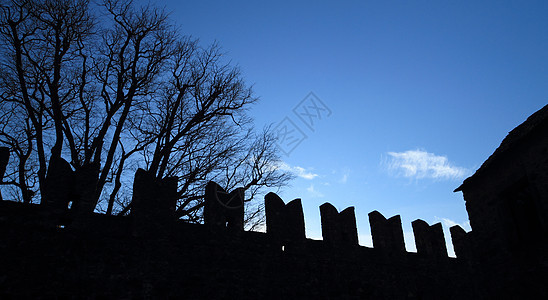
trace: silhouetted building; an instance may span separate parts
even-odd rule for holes
[[[523,299],[527,295],[536,299],[547,298],[548,276],[548,105],[531,116],[523,123],[510,132],[498,148],[479,169],[454,191],[463,191],[472,231],[466,235],[466,244],[473,248],[464,251],[471,254],[472,263],[476,272],[478,282],[485,294],[506,297],[512,295]]]

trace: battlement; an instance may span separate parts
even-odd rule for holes
[[[420,219],[412,222],[417,252],[406,252],[400,215],[387,218],[377,211],[368,213],[374,247],[359,246],[354,206],[338,211],[331,203],[324,203],[319,207],[323,240],[307,239],[305,231],[305,221],[301,200],[297,199],[285,203],[276,193],[268,193],[265,197],[266,232],[250,232],[244,230],[244,191],[240,188],[227,192],[214,182],[210,182],[205,186],[204,224],[188,224],[175,218],[176,178],[157,179],[143,170],[138,170],[135,177],[132,211],[129,216],[109,216],[98,214],[85,214],[66,208],[60,212],[58,205],[37,205],[0,201],[0,237],[8,246],[0,249],[1,263],[7,266],[4,272],[8,279],[0,283],[0,288],[14,291],[5,295],[32,296],[45,294],[60,295],[52,287],[42,282],[46,274],[55,282],[76,286],[77,290],[68,290],[66,295],[73,295],[91,283],[93,290],[85,290],[84,294],[111,297],[131,297],[146,294],[146,286],[153,286],[155,290],[148,295],[154,296],[163,295],[158,289],[168,282],[171,287],[167,296],[183,297],[192,296],[217,298],[227,293],[237,298],[291,298],[303,296],[342,295],[346,298],[468,298],[475,294],[472,257],[473,233],[454,225],[450,230],[457,258],[448,257],[441,222],[431,225]],[[29,291],[16,287],[21,282],[28,282],[34,289]],[[123,289],[131,285],[126,280],[139,282],[138,288],[131,290]],[[9,259],[27,253],[29,248],[35,251],[26,255],[23,261]],[[77,279],[65,277],[72,272],[80,274]],[[94,290],[110,292],[101,295]],[[255,272],[261,273],[255,277],[248,277]],[[186,286],[183,293],[177,286]],[[96,269],[107,270],[96,274]],[[250,295],[247,288],[254,289]]]
[[[282,245],[300,243],[306,240],[304,215],[301,200],[297,199],[291,201],[286,204],[277,194],[270,192],[265,197],[266,229],[266,236]],[[236,189],[230,193],[223,190],[215,182],[209,182],[206,188],[206,203],[205,224],[218,223],[238,230],[243,231],[243,195],[241,189]],[[319,206],[321,220],[323,243],[333,247],[359,247],[355,213],[354,207],[348,207],[340,212],[331,204],[327,202]],[[401,220],[399,215],[386,219],[379,211],[374,211],[369,214],[373,246],[376,251],[393,255],[406,253]],[[412,222],[413,229],[418,255],[435,258],[447,257],[447,249],[441,223],[430,226],[424,221],[419,219]],[[232,201],[232,207],[224,205],[228,201]],[[236,222],[239,226],[231,227],[231,222]],[[459,251],[463,248],[464,244],[459,244]],[[460,235],[454,239],[463,240]]]
[[[0,236],[5,246],[0,248],[0,263],[3,267],[4,278],[0,283],[0,296],[32,297],[46,295],[64,296],[73,295],[88,295],[111,298],[129,298],[147,295],[152,297],[217,298],[227,297],[240,299],[321,297],[326,296],[361,299],[370,297],[377,298],[419,297],[441,295],[446,299],[458,291],[456,284],[465,273],[457,259],[447,257],[438,262],[413,252],[391,257],[381,250],[358,245],[353,207],[339,212],[329,204],[322,205],[322,225],[325,241],[306,239],[301,204],[299,198],[286,204],[274,192],[266,195],[267,232],[248,232],[222,222],[232,217],[224,206],[211,205],[214,209],[208,216],[220,222],[214,223],[209,218],[204,225],[158,219],[166,212],[134,213],[126,217],[95,214],[87,216],[85,226],[72,220],[70,212],[58,214],[41,205],[28,205],[6,201],[0,202]],[[231,193],[220,191],[218,199],[225,202]]]
[[[176,198],[176,178],[157,179],[140,168],[135,174],[132,211],[129,217],[86,216],[85,221],[75,219],[81,217],[67,208],[62,212],[47,205],[26,205],[2,201],[1,219],[5,226],[18,226],[31,224],[34,226],[64,230],[78,229],[84,231],[91,228],[96,232],[101,232],[101,227],[106,231],[101,233],[107,235],[111,232],[128,231],[122,234],[135,237],[152,238],[172,235],[184,223],[175,219],[174,215]],[[356,247],[368,249],[363,253],[376,253],[389,256],[410,254],[428,258],[448,258],[442,226],[438,223],[430,226],[424,220],[416,220],[412,222],[416,245],[417,253],[406,253],[401,220],[398,214],[387,219],[378,211],[369,212],[369,219],[373,243],[373,248],[359,245],[354,207],[349,207],[339,212],[332,204],[326,202],[319,207],[323,240],[314,241],[314,245],[321,244],[325,248],[347,249]],[[236,234],[245,240],[248,235],[244,230],[244,190],[239,188],[229,192],[224,190],[216,182],[210,182],[205,186],[204,225],[193,225],[194,230],[198,227],[204,235],[211,234],[219,235]],[[307,240],[305,232],[305,222],[301,200],[295,199],[286,204],[277,194],[270,192],[265,197],[266,233],[252,233],[258,235],[269,245],[274,244],[281,251],[282,247],[304,247]],[[467,245],[465,239],[466,233],[458,226],[450,229],[458,256],[467,251]],[[104,227],[105,222],[118,224]]]
[[[89,195],[98,168],[95,164],[74,173],[65,160],[51,160],[48,167],[47,188],[54,192],[39,205],[0,201],[0,298],[176,298],[199,299],[290,299],[317,298],[344,299],[548,299],[548,184],[548,106],[546,106],[512,131],[486,163],[457,189],[463,193],[473,231],[467,232],[457,225],[450,228],[451,239],[457,258],[448,257],[441,223],[431,224],[419,219],[412,222],[417,253],[406,252],[400,215],[385,218],[378,210],[368,214],[374,247],[359,246],[354,206],[339,211],[327,202],[319,207],[323,240],[313,240],[306,237],[303,209],[299,198],[286,203],[275,193],[265,195],[266,232],[244,231],[244,189],[226,191],[212,181],[205,186],[204,224],[189,224],[176,219],[177,178],[157,178],[145,170],[138,170],[135,176],[130,216],[110,216],[92,213],[94,207]],[[4,172],[8,157],[7,149],[0,147],[0,179]]]

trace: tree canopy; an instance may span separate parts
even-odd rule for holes
[[[29,203],[38,202],[47,203],[60,185],[53,177],[67,161],[80,184],[73,185],[85,190],[85,199],[93,209],[110,214],[127,213],[131,207],[131,183],[137,167],[145,168],[159,178],[176,176],[178,180],[178,217],[194,222],[201,222],[204,188],[206,181],[215,180],[229,190],[241,185],[246,191],[247,217],[250,226],[260,223],[262,208],[254,199],[267,188],[284,186],[293,176],[277,168],[279,159],[274,137],[269,128],[256,130],[248,113],[249,108],[258,100],[238,68],[225,59],[221,47],[216,43],[204,47],[194,38],[182,34],[164,10],[150,5],[139,6],[131,1],[105,0],[96,4],[86,0],[10,0],[1,2],[0,17],[0,101],[0,146],[9,147],[10,156],[2,186],[10,198]]]

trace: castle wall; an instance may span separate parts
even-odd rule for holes
[[[163,298],[293,299],[300,298],[389,299],[548,299],[548,134],[548,121],[541,121],[532,129],[522,125],[512,137],[519,137],[519,142],[504,143],[483,166],[458,189],[463,191],[472,231],[467,233],[457,225],[449,229],[457,258],[449,258],[441,224],[429,224],[422,220],[412,221],[417,253],[406,253],[400,215],[386,217],[376,210],[368,214],[374,248],[359,246],[354,208],[349,207],[340,211],[328,202],[320,206],[323,241],[306,239],[301,199],[286,203],[273,192],[265,196],[266,233],[243,231],[243,189],[226,191],[211,181],[205,188],[204,225],[188,224],[174,218],[177,178],[159,179],[143,170],[136,173],[131,216],[115,217],[90,213],[90,181],[98,167],[91,165],[75,171],[62,159],[50,162],[42,205],[37,205],[0,201],[0,298],[42,297]],[[10,156],[5,148],[0,148],[0,176]],[[525,127],[527,134],[519,134]]]
[[[298,216],[295,223],[300,228],[286,236],[290,239],[281,248],[278,230],[278,238],[271,232],[264,233],[237,231],[227,228],[211,230],[208,226],[175,222],[165,225],[163,234],[153,235],[136,234],[136,218],[148,220],[142,216],[119,217],[91,215],[86,226],[71,227],[70,220],[61,216],[48,214],[44,207],[10,202],[0,202],[0,238],[4,244],[0,249],[0,263],[3,267],[0,279],[0,296],[88,296],[120,298],[148,296],[153,297],[218,298],[224,297],[241,299],[331,297],[355,299],[463,299],[470,291],[462,288],[466,282],[466,274],[458,259],[446,257],[440,260],[414,253],[402,253],[396,257],[382,249],[358,246],[354,239],[336,238],[330,242],[305,239]],[[339,232],[356,229],[352,210],[343,210],[333,222],[339,226]],[[280,206],[288,214],[298,214],[299,202]]]

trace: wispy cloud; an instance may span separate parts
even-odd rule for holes
[[[440,156],[421,150],[409,150],[404,152],[388,152],[389,158],[387,163],[390,171],[396,172],[396,174],[404,177],[418,179],[426,178],[441,179],[462,179],[470,173],[468,169],[452,165],[446,156]]]
[[[333,181],[335,184],[335,182],[341,184],[346,184],[349,178],[351,171],[349,168],[345,167],[341,169],[332,169],[331,172],[332,177],[330,178],[339,178],[337,179],[332,179],[337,181]]]
[[[315,189],[313,184],[311,184],[307,189],[307,190],[309,193],[311,198],[323,198],[324,196],[325,195]]]
[[[339,179],[339,183],[344,184],[347,182],[348,178],[348,173],[346,173]]]
[[[285,162],[281,162],[278,166],[279,169],[293,173],[297,176],[308,180],[311,180],[319,176],[319,175],[299,166],[291,166]]]

